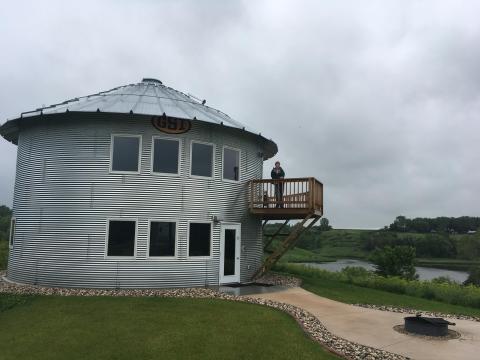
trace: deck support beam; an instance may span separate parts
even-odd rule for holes
[[[252,277],[253,280],[260,277],[269,271],[278,261],[285,253],[295,245],[302,234],[307,231],[321,218],[312,213],[308,215],[300,222],[295,225],[290,233],[276,249],[264,261],[262,265]],[[311,218],[313,220],[306,226],[304,226]]]
[[[266,236],[270,237],[264,247],[264,251],[266,251],[271,243],[273,242],[274,238],[278,236],[283,228],[287,225],[290,220],[288,218],[277,230],[274,234],[268,235],[264,234],[264,236]]]

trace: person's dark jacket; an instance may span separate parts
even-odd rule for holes
[[[271,178],[274,179],[278,179],[283,178],[285,177],[285,173],[283,169],[280,166],[278,173],[275,170],[275,168],[272,169],[271,174]]]

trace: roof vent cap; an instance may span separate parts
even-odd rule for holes
[[[161,84],[163,83],[159,80],[154,78],[144,78],[143,77],[142,82],[147,83],[154,83]]]

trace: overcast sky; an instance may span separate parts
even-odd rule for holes
[[[0,16],[0,122],[37,107],[139,81],[144,77],[154,77],[179,90],[191,93],[276,141],[279,146],[279,155],[265,163],[265,175],[278,158],[289,177],[316,176],[325,185],[325,215],[336,228],[378,228],[390,223],[397,216],[480,216],[480,1],[244,1],[82,1],[74,3],[63,1],[2,2]],[[0,202],[11,207],[15,172],[16,147],[0,138]]]

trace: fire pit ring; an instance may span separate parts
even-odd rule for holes
[[[404,317],[404,329],[407,333],[411,333],[429,336],[440,337],[449,335],[448,325],[455,325],[455,323],[450,322],[442,318],[422,317],[420,313],[415,316]]]

